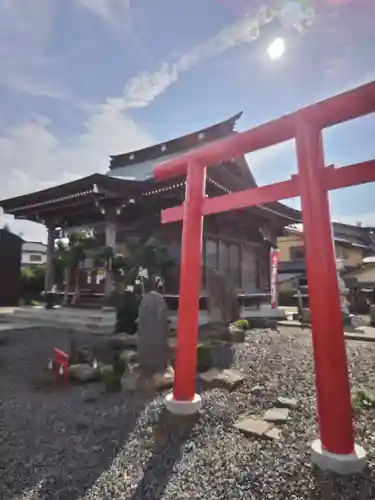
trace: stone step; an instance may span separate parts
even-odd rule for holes
[[[101,310],[97,312],[90,310],[64,308],[51,310],[47,310],[42,307],[25,307],[25,308],[16,308],[12,314],[2,314],[2,322],[14,324],[19,323],[26,323],[36,326],[58,328],[70,328],[77,331],[82,331],[100,334],[108,334],[114,332],[116,321],[116,312],[113,310]]]

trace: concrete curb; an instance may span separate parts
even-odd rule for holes
[[[373,334],[366,333],[362,333],[358,331],[359,332],[344,332],[344,338],[347,340],[351,340],[367,342],[375,342],[375,330]],[[302,330],[311,330],[311,324],[304,324],[297,321],[282,321],[277,323],[279,327],[295,328],[298,328]]]

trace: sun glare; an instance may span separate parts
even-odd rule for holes
[[[285,50],[285,41],[281,38],[277,38],[270,44],[267,50],[270,59],[274,60],[278,59],[284,54]]]

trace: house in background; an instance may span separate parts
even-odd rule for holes
[[[343,259],[343,262],[345,271],[343,277],[346,282],[346,276],[353,276],[358,272],[364,270],[366,260],[375,255],[375,229],[371,227],[363,227],[359,224],[356,226],[333,222],[333,229],[336,257]],[[284,236],[279,237],[277,241],[280,252],[279,277],[279,287],[280,291],[291,291],[307,284],[306,279],[305,247],[302,226],[298,225],[286,228]]]
[[[355,269],[345,273],[343,277],[347,287],[354,289],[357,289],[364,293],[366,296],[370,298],[372,303],[375,303],[375,256],[371,256],[363,259],[362,265]]]
[[[47,249],[46,245],[40,242],[24,241],[22,245],[21,262],[21,266],[31,265],[35,266],[36,265],[42,265],[46,264],[46,257]]]

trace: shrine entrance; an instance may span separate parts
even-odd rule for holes
[[[375,112],[375,81],[252,129],[215,142],[158,165],[154,171],[155,178],[159,181],[186,174],[185,204],[162,211],[162,223],[183,221],[178,322],[178,344],[175,368],[175,382],[173,395],[167,396],[167,408],[173,412],[183,414],[196,412],[202,404],[199,395],[195,394],[196,360],[198,329],[198,311],[201,265],[203,216],[233,210],[240,209],[300,196],[305,239],[307,271],[315,365],[318,422],[321,437],[312,444],[313,459],[320,467],[341,472],[353,472],[364,467],[365,451],[354,443],[350,389],[334,252],[331,230],[328,191],[375,181],[375,159],[339,168],[325,166],[322,131],[326,128]],[[286,181],[212,198],[205,197],[206,167],[295,138],[299,174]]]

